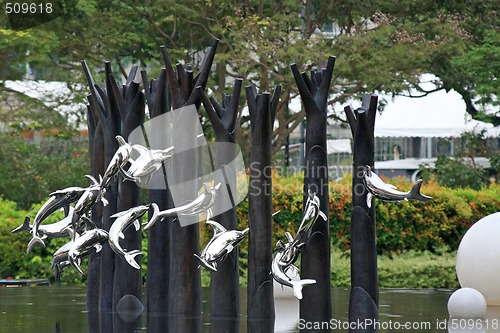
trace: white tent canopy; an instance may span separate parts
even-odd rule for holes
[[[348,139],[328,139],[327,142],[327,154],[340,153],[345,153],[350,154],[352,153],[351,146],[351,141]]]
[[[466,110],[465,103],[459,94],[453,91],[447,93],[443,89],[421,98],[397,97],[388,103],[383,113],[377,115],[375,126],[375,137],[459,137],[461,133],[474,130],[479,131],[483,129],[487,130],[487,135],[493,137],[499,136],[500,132],[500,128],[494,128],[493,125],[473,120]]]

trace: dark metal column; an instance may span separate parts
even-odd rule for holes
[[[89,144],[90,166],[90,174],[97,179],[99,174],[103,174],[105,169],[104,160],[104,151],[103,132],[96,115],[94,116],[90,107],[88,105],[87,120],[88,126]],[[86,299],[87,311],[92,312],[98,311],[99,307],[99,292],[101,263],[101,253],[93,252],[89,255],[88,263],[87,286],[87,295]],[[102,217],[102,205],[100,204],[92,207],[92,217],[95,222],[100,224]]]
[[[328,169],[327,156],[326,138],[327,120],[327,104],[331,79],[335,61],[335,57],[329,57],[326,69],[311,72],[311,78],[305,73],[301,74],[295,63],[291,66],[293,74],[299,90],[306,114],[306,154],[305,158],[306,164],[304,178],[304,203],[306,202],[308,190],[316,193],[320,200],[320,209],[327,217],[329,213]],[[330,321],[332,314],[331,298],[330,257],[330,243],[329,220],[325,222],[320,220],[313,225],[310,236],[301,254],[301,279],[315,279],[316,283],[305,288],[303,292],[303,298],[300,303],[300,318],[310,322]]]
[[[107,166],[119,146],[115,136],[120,134],[121,129],[120,127],[121,123],[119,111],[108,97],[109,92],[96,85],[88,67],[85,61],[81,61],[91,93],[89,100],[93,115],[97,116],[103,132],[104,152],[104,162]],[[101,310],[110,311],[113,309],[113,284],[115,264],[115,254],[107,243],[104,243],[101,255],[100,295],[99,306]],[[112,223],[110,216],[117,212],[118,186],[118,182],[114,178],[107,189],[106,199],[108,200],[109,204],[103,208],[102,221],[102,228],[108,232]],[[112,73],[110,62],[105,62],[106,82]]]
[[[137,67],[133,67],[124,85],[119,88],[113,77],[108,78],[111,86],[106,90],[112,89],[112,95],[119,110],[121,117],[121,136],[127,140],[131,132],[142,125],[144,121],[145,111],[144,95],[140,89],[139,83],[134,82],[137,72]],[[127,295],[133,295],[139,302],[142,298],[142,278],[141,271],[132,267],[120,256],[116,256],[115,263],[113,298],[113,307],[115,308],[120,300]],[[118,205],[117,210],[121,212],[140,205],[142,197],[141,190],[134,182],[126,181],[127,182],[120,181],[118,188]],[[124,231],[125,238],[119,243],[128,251],[135,250],[142,250],[142,232],[130,227]],[[136,257],[136,261],[140,261],[140,257]],[[111,97],[111,90],[109,94]]]
[[[252,141],[249,164],[250,172],[249,197],[249,217],[248,272],[247,308],[248,314],[248,331],[253,333],[252,324],[256,320],[265,320],[269,323],[264,332],[272,331],[275,317],[273,293],[273,279],[270,273],[272,261],[272,193],[271,162],[272,158],[271,149],[273,126],[274,119],[281,88],[280,86],[276,87],[272,97],[267,93],[257,94],[256,87],[252,85],[246,87],[247,102],[251,120],[251,137]]]
[[[168,312],[174,314],[196,316],[201,316],[201,275],[197,268],[198,263],[193,254],[199,253],[199,227],[197,223],[182,227],[176,222],[171,224],[172,241],[170,261],[169,298]],[[219,40],[215,40],[206,55],[199,73],[195,78],[189,65],[186,69],[181,65],[177,64],[175,73],[164,46],[162,50],[173,110],[194,104],[198,108],[200,104],[199,94],[194,88],[200,86],[205,87]],[[173,159],[172,166],[172,173],[174,180],[185,179],[193,180],[197,177],[196,173],[198,169],[196,165],[178,165]],[[196,145],[196,133],[192,133],[192,148]],[[173,137],[180,134],[174,130],[181,130],[174,125]],[[193,199],[198,194],[193,192],[188,199]]]
[[[351,290],[349,308],[349,320],[363,322],[367,319],[378,320],[378,301],[379,295],[378,286],[376,240],[375,204],[372,198],[371,209],[367,204],[367,196],[368,192],[365,187],[363,179],[363,174],[366,165],[374,168],[374,128],[378,97],[365,95],[360,109],[354,111],[348,106],[345,110],[354,139],[353,160],[352,200],[351,231]],[[350,332],[375,332],[375,327],[364,327],[364,329],[351,329]]]
[[[162,317],[158,315],[168,313],[168,308],[170,272],[170,250],[172,222],[173,218],[168,218],[162,223],[157,223],[151,227],[148,233],[148,261],[146,279],[148,318],[148,327],[155,331],[159,331],[166,327],[166,323],[161,321]],[[153,80],[149,84],[145,70],[141,72],[145,89],[146,99],[151,119],[162,115],[171,110],[170,102],[166,78],[166,70],[162,68],[157,79]],[[165,184],[165,189],[149,189],[149,202],[157,204],[160,210],[165,210],[174,206],[172,198],[168,189],[166,176],[164,180]],[[151,142],[160,142],[163,138],[168,137],[168,134],[151,132],[146,134]],[[171,146],[167,139],[166,142],[162,142],[163,148]],[[166,174],[166,167],[161,170]]]
[[[223,95],[221,106],[214,97],[207,98],[201,87],[197,88],[215,135],[215,169],[223,173],[222,179],[215,179],[216,183],[220,182],[225,186],[224,190],[233,198],[236,193],[231,193],[231,184],[236,184],[236,171],[231,166],[239,152],[236,146],[236,123],[238,112],[239,99],[243,80],[237,79],[232,95]],[[239,277],[238,248],[236,247],[225,260],[218,263],[217,272],[211,272],[210,299],[210,317],[240,317],[239,290]],[[215,212],[223,212],[211,218],[229,230],[237,230],[238,224],[235,205],[232,209],[224,211],[223,206],[228,205],[223,191],[219,190],[217,194],[214,208]],[[238,327],[230,326],[225,330],[237,333]],[[228,326],[238,322],[225,320]]]

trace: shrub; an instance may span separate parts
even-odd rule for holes
[[[14,134],[0,133],[0,139],[2,146],[0,153],[0,195],[5,199],[13,201],[22,209],[29,209],[32,205],[45,199],[50,192],[70,186],[88,186],[88,180],[84,177],[89,169],[88,152],[69,149],[65,152],[59,152],[43,153],[37,145],[25,142],[22,138]]]
[[[500,204],[500,185],[494,184],[480,190],[475,190],[468,188],[451,189],[432,181],[422,185],[422,192],[433,197],[433,200],[426,202],[404,201],[399,203],[392,203],[376,200],[376,214],[377,248],[379,254],[392,254],[410,250],[421,251],[435,251],[446,247],[451,251],[456,250],[462,237],[470,226],[481,218],[499,210]],[[285,231],[289,231],[294,235],[300,223],[302,215],[302,179],[298,176],[282,178],[273,173],[273,211],[281,211],[273,219],[274,224],[273,239],[274,245],[278,239],[283,239]],[[330,200],[329,204],[330,226],[330,232],[333,246],[343,251],[349,251],[350,237],[351,191],[351,176],[347,176],[339,182],[330,181]],[[248,204],[247,199],[238,206],[239,229],[247,228],[248,224]],[[390,181],[403,191],[408,190],[413,185],[404,179],[396,179]],[[246,249],[244,242],[240,247],[244,254]]]
[[[500,185],[494,183],[479,191],[468,188],[450,189],[430,180],[422,188],[422,192],[434,198],[428,202],[409,202],[391,203],[376,201],[377,249],[379,254],[396,258],[409,252],[428,253],[442,252],[444,249],[452,253],[458,248],[458,244],[468,228],[480,218],[498,211],[500,206]],[[4,277],[11,276],[15,278],[53,277],[53,272],[50,266],[53,252],[68,239],[51,239],[46,241],[47,248],[35,247],[32,253],[26,255],[26,247],[31,236],[27,233],[13,235],[10,231],[21,224],[26,213],[33,217],[41,204],[34,206],[30,212],[18,209],[13,201],[0,200],[0,276]],[[301,175],[283,178],[273,173],[273,211],[281,210],[273,219],[273,245],[280,239],[284,239],[285,230],[295,234],[301,221],[303,196]],[[330,182],[330,233],[333,253],[342,253],[344,257],[349,256],[351,203],[351,178],[347,176],[338,182]],[[452,265],[447,261],[446,265],[436,259],[432,259],[436,265],[410,267],[406,273],[421,276],[432,275],[443,269],[446,275],[441,282],[437,276],[428,284],[451,285],[443,283],[450,280]],[[238,229],[243,231],[248,225],[248,200],[244,200],[237,207]],[[381,259],[379,271],[381,281],[388,281],[386,286],[390,286],[391,275],[404,275],[405,267],[400,273],[392,271],[386,275],[384,265],[396,267],[398,263],[395,259],[386,263]],[[245,277],[247,270],[248,244],[246,237],[239,245],[241,274]],[[63,273],[63,281],[67,283],[82,283],[82,278],[73,269],[66,269]],[[212,236],[212,229],[203,222],[199,224],[202,249]],[[340,282],[339,286],[349,280],[349,266],[339,270],[333,269],[334,280]],[[413,184],[401,179],[392,179],[392,183],[402,190],[408,190]],[[143,271],[145,275],[147,262],[147,236],[144,232],[143,243]],[[205,285],[209,283],[209,275],[204,272],[203,279]],[[58,216],[51,216],[49,221],[56,221]]]
[[[45,239],[46,249],[39,246],[35,246],[30,253],[26,253],[27,246],[31,238],[31,234],[25,231],[12,235],[11,230],[21,225],[27,215],[33,219],[41,204],[35,205],[31,211],[19,210],[14,202],[0,199],[0,252],[2,255],[0,258],[0,278],[6,278],[10,277],[16,279],[48,278],[53,280],[54,276],[54,272],[51,266],[51,261],[53,253],[61,246],[65,244],[69,239]],[[72,269],[67,268],[63,272],[62,283],[67,284],[83,283],[85,278]],[[47,218],[47,223],[56,222],[64,216],[62,212],[58,212]]]

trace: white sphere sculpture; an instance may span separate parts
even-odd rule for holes
[[[480,292],[474,289],[470,288],[462,288],[454,292],[449,298],[447,306],[450,317],[457,318],[484,318],[486,314],[487,308],[486,300]]]
[[[473,288],[480,292],[486,300],[487,305],[500,306],[500,212],[486,216],[476,222],[466,233],[461,241],[457,252],[456,261],[456,271],[459,282],[462,288]]]

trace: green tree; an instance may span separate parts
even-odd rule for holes
[[[281,147],[289,133],[299,125],[303,118],[303,112],[290,112],[287,107],[289,101],[298,95],[289,67],[291,63],[296,63],[301,70],[308,71],[327,59],[328,55],[336,55],[337,59],[329,104],[331,118],[344,121],[343,111],[336,109],[365,92],[403,95],[417,91],[416,97],[424,96],[438,90],[455,90],[462,95],[467,105],[467,111],[478,119],[495,122],[496,115],[484,117],[483,105],[487,103],[497,108],[498,26],[497,22],[498,2],[493,0],[482,1],[472,5],[465,0],[449,1],[416,0],[363,2],[348,0],[307,0],[302,3],[293,0],[201,1],[191,0],[181,1],[81,0],[70,13],[29,32],[33,39],[19,38],[14,42],[21,63],[28,61],[39,78],[65,80],[83,82],[79,61],[84,58],[97,73],[102,67],[102,60],[107,59],[112,63],[117,77],[125,73],[128,65],[138,62],[153,78],[161,66],[159,45],[165,44],[173,61],[192,64],[198,66],[204,52],[214,37],[221,40],[215,63],[216,68],[210,86],[218,96],[231,84],[233,76],[246,79],[246,83],[256,83],[262,92],[280,84],[284,87],[277,113],[278,126],[275,131],[273,146],[275,151]],[[240,114],[240,145],[248,151],[248,117]],[[426,90],[420,79],[425,72],[436,75],[433,89]],[[13,68],[17,58],[11,56],[8,68]],[[328,36],[316,33],[320,31],[333,30]],[[24,54],[28,48],[31,55]]]
[[[1,145],[0,156],[0,197],[15,202],[22,209],[29,209],[32,204],[45,200],[50,192],[72,186],[88,186],[88,182],[84,176],[89,171],[88,152],[75,150],[69,146],[67,151],[44,152],[40,147],[26,142],[17,134],[9,134],[1,133],[0,138]]]
[[[433,175],[441,185],[452,188],[470,188],[475,190],[479,190],[491,183],[489,172],[484,166],[478,163],[477,157],[485,157],[489,159],[491,169],[497,174],[499,174],[500,168],[500,155],[495,152],[495,147],[486,139],[486,130],[479,132],[466,132],[461,135],[458,148],[454,156],[444,155],[439,155],[433,169],[421,167],[422,177],[427,180]]]

